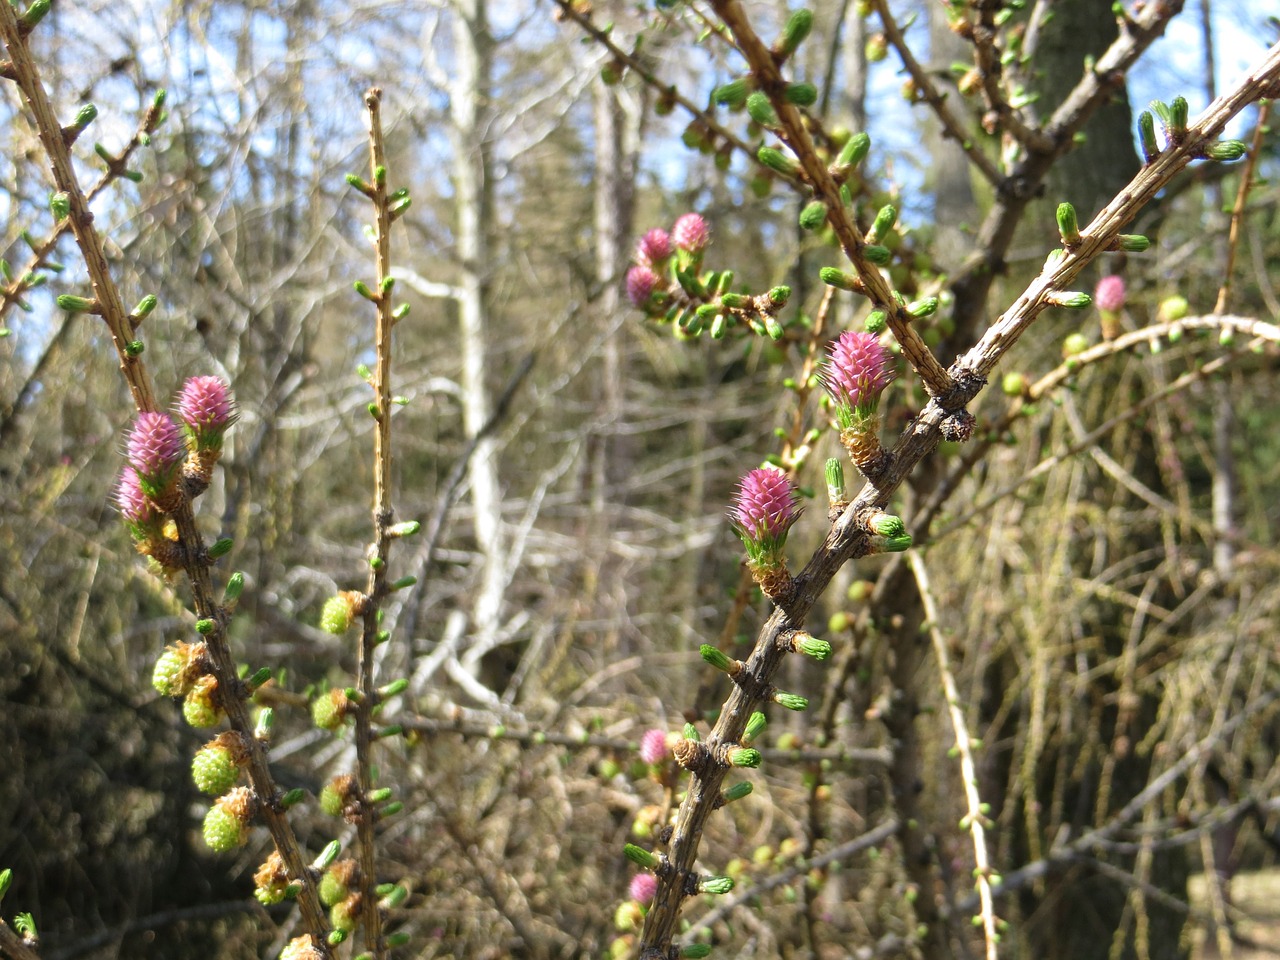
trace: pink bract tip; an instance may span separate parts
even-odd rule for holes
[[[673,227],[671,238],[677,248],[693,253],[702,251],[707,245],[709,241],[709,229],[704,219],[696,213],[688,213],[678,218]]]
[[[763,467],[752,470],[742,478],[732,504],[731,517],[741,530],[757,539],[764,536],[776,537],[784,535],[798,516],[795,492],[790,478],[781,470],[771,467]]]
[[[234,415],[234,406],[229,387],[219,378],[212,376],[191,377],[186,381],[179,396],[177,405],[179,416],[192,430],[205,431],[221,430],[229,425]]]
[[[1095,289],[1094,298],[1095,303],[1100,310],[1111,312],[1117,312],[1123,307],[1126,297],[1126,286],[1122,277],[1118,275],[1108,275],[1099,280]]]
[[[656,877],[652,873],[643,872],[635,875],[632,879],[629,886],[629,894],[632,899],[643,905],[649,903],[656,893],[658,882]]]
[[[666,732],[660,729],[654,728],[646,731],[642,737],[639,750],[641,758],[645,763],[654,764],[661,762],[667,756],[666,739]]]
[[[118,484],[115,495],[115,502],[122,515],[131,523],[142,524],[156,517],[156,511],[142,490],[135,470],[126,465]]]
[[[652,267],[668,259],[673,254],[673,247],[670,235],[666,231],[659,228],[655,228],[648,231],[639,242],[637,249],[637,258],[641,264]]]
[[[185,459],[186,445],[181,430],[168,415],[156,412],[147,412],[139,415],[127,440],[127,459],[140,477],[156,479],[176,467]]]
[[[638,308],[642,308],[648,303],[649,299],[659,282],[658,276],[647,265],[638,265],[630,268],[627,273],[625,282],[628,299]]]
[[[858,407],[876,399],[881,391],[892,381],[894,375],[890,354],[874,334],[857,331],[846,331],[830,345],[828,362],[824,375],[825,386],[834,400]]]

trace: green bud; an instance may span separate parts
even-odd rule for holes
[[[732,659],[712,644],[702,644],[699,649],[701,657],[710,665],[717,669],[730,674],[734,674],[742,667],[738,661]]]
[[[380,698],[384,700],[402,693],[408,688],[409,682],[406,678],[400,678],[378,689],[378,694]]]
[[[749,295],[734,293],[723,293],[720,298],[722,306],[729,309],[749,309],[752,305],[752,299]]]
[[[647,869],[654,869],[659,865],[660,859],[648,850],[631,843],[624,844],[624,853],[628,859],[640,866]]]
[[[753,792],[753,785],[748,781],[740,781],[724,789],[721,794],[723,802],[728,803],[742,799],[749,795]]]
[[[306,796],[306,791],[301,788],[295,788],[286,792],[281,798],[280,802],[286,809],[300,803]]]
[[[28,912],[24,912],[14,915],[13,926],[16,932],[26,940],[34,942],[38,940],[38,934],[35,922],[32,914]]]
[[[99,308],[96,300],[75,295],[65,294],[57,296],[56,301],[59,308],[71,313],[97,313]]]
[[[897,537],[889,537],[884,539],[882,545],[883,552],[902,552],[908,549],[912,546],[912,538],[909,534]]]
[[[804,207],[799,217],[799,226],[808,231],[819,229],[826,222],[827,210],[825,202],[816,199]]]
[[[861,288],[861,280],[855,275],[846,273],[838,268],[832,267],[825,267],[820,270],[820,279],[826,284],[844,290],[852,291]]]
[[[368,286],[368,285],[362,281],[358,280],[353,283],[353,289],[361,296],[371,301],[376,302],[378,298]]]
[[[1208,159],[1221,162],[1229,162],[1237,160],[1244,156],[1247,151],[1246,145],[1240,140],[1229,139],[1215,142],[1206,146],[1204,156]]]
[[[825,477],[829,500],[833,506],[847,502],[847,493],[842,462],[837,458],[828,458],[825,463]]]
[[[1072,309],[1082,309],[1089,306],[1092,302],[1092,298],[1089,294],[1081,292],[1063,292],[1051,300],[1055,305]]]
[[[873,243],[887,235],[893,228],[896,222],[897,213],[896,208],[891,205],[886,205],[880,209],[867,235],[867,241]]]
[[[407,932],[401,931],[389,935],[385,937],[385,942],[389,948],[396,948],[408,945],[411,941],[411,935]]]
[[[344,179],[347,184],[357,190],[366,195],[370,195],[374,192],[374,188],[359,176],[353,173],[346,173]]]
[[[269,740],[274,723],[274,708],[266,707],[259,712],[255,725],[254,738],[261,741]]]
[[[782,692],[775,692],[772,697],[772,701],[787,709],[795,711],[803,711],[807,709],[809,704],[807,698],[794,694]]]
[[[195,628],[198,634],[205,635],[211,635],[216,629],[217,625],[215,620],[206,618],[196,620]]]
[[[712,945],[703,943],[691,943],[681,947],[681,956],[693,960],[700,960],[709,956],[712,951]]]
[[[2,900],[11,885],[12,875],[12,869],[7,868],[0,872],[0,900]]]
[[[1027,385],[1025,376],[1019,372],[1011,372],[1004,375],[1002,379],[1001,386],[1002,391],[1006,396],[1013,397],[1021,397],[1025,392]]]
[[[729,877],[709,877],[702,879],[699,883],[699,892],[716,895],[723,895],[728,893],[734,888],[734,880]]]
[[[935,313],[939,305],[939,298],[935,296],[922,299],[908,304],[906,308],[908,314],[915,318],[923,318],[931,315]]]
[[[772,341],[778,341],[784,336],[785,332],[783,327],[776,317],[767,314],[762,317],[766,332]]]
[[[1188,116],[1188,103],[1181,95],[1173,99],[1169,105],[1167,125],[1170,136],[1176,140],[1180,140],[1186,136]]]
[[[839,153],[836,162],[837,166],[842,167],[856,166],[865,158],[869,151],[871,141],[868,134],[861,132],[851,136]]]
[[[751,82],[745,78],[739,78],[720,86],[713,91],[712,98],[715,103],[734,108],[741,107],[746,101],[750,92]]]
[[[402,811],[404,807],[403,801],[395,801],[388,804],[379,811],[379,818],[384,819],[394,816]]]
[[[374,739],[382,739],[401,735],[405,732],[402,724],[392,724],[373,732]]]
[[[1233,328],[1229,326],[1223,326],[1219,333],[1219,345],[1226,347],[1233,346],[1235,341],[1235,332]]]
[[[1150,164],[1159,156],[1161,152],[1156,139],[1153,115],[1148,111],[1141,111],[1138,119],[1140,142],[1144,163]]]
[[[805,9],[799,9],[794,12],[787,21],[779,41],[778,48],[783,57],[791,56],[811,32],[813,25],[813,13]]]
[[[33,0],[19,19],[20,24],[25,32],[32,30],[47,14],[51,8],[51,0]]]
[[[1088,339],[1082,334],[1077,332],[1069,335],[1063,342],[1062,352],[1064,357],[1073,357],[1078,355],[1088,349],[1089,345]],[[1021,395],[1023,390],[1019,389],[1017,395]]]
[[[770,288],[767,295],[772,305],[776,307],[780,307],[785,305],[791,297],[792,291],[791,287],[786,285],[780,285]]]
[[[767,726],[767,719],[764,713],[760,711],[754,711],[749,718],[740,742],[744,745],[749,745],[757,739]]]
[[[379,903],[379,907],[387,910],[394,909],[401,905],[408,896],[408,890],[404,886],[398,885],[394,885],[389,893],[383,896]]]
[[[55,192],[50,196],[49,205],[51,211],[56,221],[60,221],[66,219],[70,213],[70,199],[67,193],[63,192]]]
[[[798,106],[805,107],[812,106],[817,100],[819,94],[815,85],[808,83],[791,83],[784,89],[784,96],[787,101]]]
[[[129,341],[125,346],[125,352],[127,356],[135,358],[141,355],[145,350],[145,345],[143,341],[139,340]]]
[[[326,939],[327,943],[331,946],[338,946],[345,942],[348,937],[348,931],[341,928],[334,928],[327,934]],[[330,921],[333,922],[334,919],[331,913]]]
[[[408,575],[397,580],[390,585],[390,589],[394,591],[403,589],[414,586],[417,582],[416,576]]]
[[[731,766],[745,768],[758,768],[763,758],[759,751],[752,748],[735,747],[728,752],[728,760]]]
[[[753,121],[763,127],[772,128],[779,126],[779,119],[767,95],[758,91],[751,94],[746,101],[747,112]]]
[[[140,320],[148,316],[155,308],[158,304],[158,300],[156,296],[152,295],[147,295],[142,298],[135,307],[131,314],[131,318],[136,321]]]
[[[1189,303],[1185,297],[1178,295],[1165,298],[1158,307],[1158,318],[1164,322],[1171,322],[1183,319],[1189,312]],[[1170,339],[1174,340],[1171,334]]]
[[[142,172],[134,170],[124,170],[121,174],[122,177],[129,180],[134,183],[140,183],[144,180],[144,175]]]
[[[1079,243],[1081,239],[1079,231],[1076,212],[1072,204],[1064,202],[1057,206],[1057,221],[1062,241],[1065,246],[1072,246]]]
[[[892,257],[892,252],[885,246],[874,244],[867,244],[862,249],[863,255],[872,263],[878,266],[882,266],[888,263]]]
[[[210,560],[218,559],[226,555],[234,547],[234,540],[231,538],[219,538],[207,549],[208,556]]]
[[[887,326],[887,320],[885,312],[881,310],[873,310],[868,316],[864,323],[864,328],[867,333],[878,334],[883,333]]]
[[[92,103],[87,103],[80,107],[75,116],[72,123],[72,127],[77,133],[81,132],[98,117],[98,108]]]
[[[319,872],[323,872],[336,861],[342,850],[342,843],[338,840],[334,840],[328,844],[313,863],[312,868]]]
[[[825,661],[830,657],[832,650],[830,643],[805,633],[796,637],[794,643],[796,652],[803,654],[819,661]]]
[[[393,311],[392,316],[394,320],[398,321],[410,314],[410,303],[402,303]]]
[[[884,537],[895,537],[902,536],[905,532],[905,525],[900,517],[881,513],[873,516],[868,525],[874,534]]]
[[[700,742],[700,737],[695,725],[690,722],[686,722],[682,729],[682,735],[683,739],[695,742]]]
[[[271,679],[272,675],[271,668],[265,666],[260,668],[246,681],[247,685],[251,690],[260,687]]]
[[[761,146],[757,152],[757,158],[762,165],[788,177],[794,177],[798,175],[800,169],[796,161],[776,148],[765,146]]]
[[[1150,248],[1150,240],[1146,236],[1140,235],[1119,235],[1117,238],[1120,249],[1127,252],[1144,252]]]

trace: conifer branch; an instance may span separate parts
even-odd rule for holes
[[[325,936],[327,928],[314,883],[267,762],[265,746],[255,735],[256,725],[250,717],[246,685],[239,679],[236,663],[228,644],[226,628],[232,611],[216,599],[211,574],[213,560],[195,521],[190,487],[179,490],[169,511],[178,531],[177,558],[190,583],[195,611],[220,693],[219,703],[246,750],[245,766],[254,791],[253,811],[265,822],[292,880],[300,884],[297,898],[305,925],[321,957],[329,957]],[[66,212],[89,273],[99,311],[110,332],[122,372],[139,414],[159,413],[148,372],[139,349],[135,348],[132,323],[108,267],[101,238],[93,224],[93,215],[73,170],[68,141],[56,119],[15,10],[9,3],[0,3],[0,34],[12,63],[12,72],[36,124],[39,138],[49,161],[56,188],[66,201]]]
[[[658,960],[668,957],[683,902],[700,888],[694,867],[701,837],[712,811],[716,809],[730,764],[723,759],[740,740],[752,713],[772,695],[772,680],[789,647],[786,638],[802,630],[807,615],[840,566],[875,549],[867,518],[888,507],[890,497],[917,465],[944,438],[964,440],[971,436],[975,421],[963,408],[984,388],[985,376],[1041,311],[1051,304],[1085,305],[1090,299],[1066,292],[1066,287],[1094,257],[1114,246],[1120,231],[1172,176],[1195,159],[1206,155],[1208,145],[1233,115],[1272,87],[1280,73],[1280,44],[1237,87],[1211,105],[1182,142],[1163,151],[1081,233],[1081,241],[1066,251],[1055,251],[1044,270],[972,350],[953,365],[945,381],[929,385],[934,397],[899,436],[885,467],[834,520],[823,544],[785,590],[771,594],[777,605],[759,633],[751,654],[733,673],[734,686],[708,738],[685,749],[683,763],[692,775],[689,788],[678,812],[666,854],[646,854],[645,863],[658,877],[658,886],[640,938],[641,960]],[[793,108],[779,93],[784,87],[772,55],[751,29],[737,2],[715,0],[715,7],[739,41],[761,87],[768,94],[786,129],[800,164],[826,202],[833,218],[842,207],[834,184],[795,118],[784,116]],[[845,213],[855,255],[863,241]],[[889,303],[886,287],[876,305]],[[828,197],[822,184],[824,177],[831,190]]]

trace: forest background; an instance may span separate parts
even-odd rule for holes
[[[708,730],[731,684],[697,655],[702,643],[744,658],[769,609],[747,577],[727,512],[738,478],[771,455],[814,492],[787,548],[798,562],[823,539],[823,459],[840,453],[803,366],[812,330],[862,329],[865,301],[822,284],[820,268],[847,264],[825,235],[795,226],[809,197],[756,164],[745,116],[708,103],[713,90],[745,69],[703,5],[513,3],[56,4],[31,41],[55,104],[100,106],[91,138],[118,149],[163,87],[168,117],[136,160],[141,183],[115,182],[94,204],[117,283],[162,302],[146,325],[147,360],[166,394],[188,375],[217,374],[233,386],[241,414],[200,514],[207,534],[236,540],[223,565],[247,577],[230,636],[238,659],[285,672],[259,695],[281,715],[271,758],[282,784],[317,793],[351,746],[308,725],[307,696],[351,681],[354,649],[317,627],[325,600],[361,578],[372,484],[367,387],[354,367],[375,360],[366,307],[351,284],[370,273],[364,209],[342,177],[365,163],[363,91],[381,86],[391,174],[414,198],[396,227],[393,272],[412,313],[395,331],[396,516],[425,526],[396,558],[419,582],[388,599],[379,677],[410,680],[394,718],[406,728],[377,759],[406,809],[381,827],[382,868],[411,892],[394,914],[416,957],[601,956],[631,950],[638,935],[624,842],[652,844],[683,788],[674,766],[639,761],[644,731]],[[961,706],[974,756],[1006,957],[1178,956],[1207,928],[1224,954],[1251,931],[1229,877],[1274,867],[1277,842],[1276,486],[1274,346],[1250,338],[1247,322],[1279,315],[1280,210],[1275,136],[1260,139],[1240,216],[1231,215],[1245,164],[1192,164],[1127,228],[1152,238],[1150,251],[1101,256],[1076,285],[1123,277],[1122,306],[1042,313],[972,405],[978,429],[969,446],[945,442],[894,499],[919,550],[846,564],[807,621],[835,650],[827,663],[788,659],[777,682],[810,698],[807,713],[771,710],[753,793],[713,817],[699,862],[738,881],[731,895],[693,901],[683,940],[715,942],[719,956],[977,956],[991,947],[973,925],[974,833],[948,700]],[[46,956],[253,957],[278,954],[297,917],[249,898],[249,876],[271,846],[257,835],[234,856],[204,850],[190,757],[205,739],[148,683],[157,654],[193,627],[183,589],[147,573],[111,500],[132,413],[101,324],[53,303],[86,285],[69,237],[56,250],[67,271],[4,302],[0,410],[0,866],[15,870],[5,907],[34,913]],[[814,32],[787,66],[820,92],[810,111],[834,137],[871,133],[856,212],[864,230],[886,202],[898,207],[891,280],[910,299],[940,295],[941,309],[918,328],[944,365],[971,346],[1061,244],[1054,207],[1072,201],[1083,225],[1141,168],[1134,117],[1150,98],[1186,97],[1193,118],[1277,41],[1264,4],[1169,3],[1170,22],[1001,242],[998,276],[957,326],[998,195],[969,159],[1010,160],[1010,134],[983,135],[971,44],[948,28],[944,4],[888,3],[889,22],[855,2],[816,5]],[[756,291],[788,284],[787,336],[681,339],[628,304],[622,282],[640,235],[690,211],[711,226],[707,259]],[[1039,24],[1033,67],[1009,66],[1022,112],[1046,117],[1118,34],[1111,2],[1011,4],[1001,41]],[[13,83],[3,83],[0,255],[17,268],[50,227],[47,169]],[[968,159],[907,81],[887,23],[896,23],[970,136]],[[928,399],[906,366],[881,403],[886,437],[895,436]],[[306,805],[291,819],[313,853],[333,831]],[[787,22],[785,3],[746,5],[766,40]],[[1107,347],[1068,369],[1062,344],[1074,332]],[[1228,130],[1253,145],[1256,105]],[[1187,880],[1199,872],[1209,892],[1190,905]]]

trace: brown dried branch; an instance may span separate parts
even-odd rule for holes
[[[899,26],[889,10],[886,0],[874,0],[875,9],[881,21],[885,37],[897,52],[920,95],[929,106],[943,127],[944,135],[956,141],[973,164],[991,186],[998,186],[1003,180],[1003,175],[992,160],[974,139],[947,105],[944,98],[928,73],[915,57],[905,39]]]

